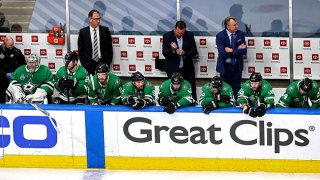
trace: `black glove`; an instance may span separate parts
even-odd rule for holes
[[[138,98],[134,96],[129,96],[127,99],[128,106],[129,104],[132,108],[135,103],[136,105],[136,101]]]
[[[243,113],[247,114],[252,117],[254,118],[258,116],[257,115],[254,109],[251,108],[247,106],[243,108]]]
[[[159,104],[162,106],[166,106],[170,103],[174,101],[173,100],[171,97],[162,97],[160,100]]]
[[[173,114],[177,108],[177,107],[174,102],[172,102],[168,103],[164,108],[163,111],[168,113],[169,114]]]
[[[70,89],[74,90],[76,87],[76,85],[75,80],[61,78],[61,79],[58,80],[58,87],[62,89]]]
[[[135,104],[131,107],[133,107],[133,109],[138,110],[144,108],[146,103],[145,101],[141,99],[137,99]]]
[[[220,95],[220,99],[218,99],[218,101],[223,102],[229,103],[231,100],[230,96],[226,95]]]
[[[256,115],[259,117],[261,117],[265,115],[266,111],[266,105],[262,103],[261,102],[260,106],[257,107],[255,111],[256,111]]]
[[[211,102],[203,107],[203,110],[204,114],[209,114],[212,110],[216,109],[217,106],[215,102],[213,101],[211,101]]]

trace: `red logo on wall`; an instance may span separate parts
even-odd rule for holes
[[[34,42],[38,42],[38,35],[32,35],[31,37],[31,41]]]
[[[208,59],[215,59],[215,53],[213,52],[208,52]]]
[[[287,74],[287,67],[280,67],[280,73],[283,74]]]
[[[152,70],[152,66],[150,65],[145,65],[145,71],[151,72]]]
[[[252,67],[250,67],[249,65],[248,69],[248,73],[254,73],[255,71],[255,67],[250,66]]]
[[[296,60],[299,61],[303,60],[303,55],[301,54],[296,54]]]
[[[199,39],[200,45],[206,45],[206,39]]]
[[[56,49],[56,56],[62,56],[63,54],[63,50],[61,49]]]
[[[47,56],[47,49],[40,49],[40,56]]]
[[[263,60],[263,53],[256,53],[256,59],[259,60]]]
[[[128,44],[135,44],[135,38],[128,38]]]
[[[272,53],[272,60],[279,60],[279,53]]]
[[[151,38],[144,38],[144,44],[151,44]]]
[[[248,39],[248,46],[255,46],[255,40],[253,39]]]
[[[30,55],[31,53],[31,49],[24,49],[24,55]]]
[[[287,40],[280,40],[280,45],[281,47],[286,46],[287,46]]]
[[[314,61],[318,61],[319,59],[319,54],[312,54],[312,60]]]
[[[153,52],[152,53],[152,57],[154,58],[159,57],[159,52],[155,51]]]
[[[136,65],[129,65],[129,71],[136,71]]]
[[[4,40],[6,36],[7,35],[0,35],[0,40],[1,42],[4,41]]]
[[[113,71],[120,71],[120,64],[113,64]]]
[[[200,66],[200,72],[207,72],[207,66]]]
[[[311,74],[311,68],[304,68],[304,74]]]
[[[264,46],[271,46],[271,40],[265,39],[264,42]]]
[[[143,51],[137,51],[136,53],[136,57],[139,58],[143,58],[143,53],[144,55]]]
[[[119,44],[119,37],[113,37],[112,39],[112,43],[115,44]]]
[[[163,43],[163,38],[160,38],[160,43]]]
[[[23,37],[20,35],[16,35],[16,42],[22,42],[23,41]]]
[[[48,63],[48,68],[51,69],[55,69],[55,63],[51,62]]]
[[[311,45],[311,44],[310,40],[304,40],[303,42],[303,46],[306,47],[310,47]]]
[[[272,71],[271,72],[271,67],[264,67],[264,73],[271,73]]]
[[[121,58],[126,58],[127,56],[127,51],[123,51],[119,52],[121,53]]]

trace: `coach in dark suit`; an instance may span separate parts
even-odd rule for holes
[[[185,22],[181,21],[177,21],[174,30],[168,32],[163,35],[163,47],[162,52],[165,57],[164,69],[166,72],[169,79],[174,72],[181,72],[186,80],[191,84],[192,88],[192,94],[194,99],[197,100],[196,91],[195,74],[195,70],[192,58],[193,56],[197,55],[197,50],[193,32],[186,31],[186,26]]]
[[[218,50],[218,59],[216,69],[217,72],[219,72],[224,81],[228,83],[232,87],[235,97],[240,89],[242,75],[243,65],[243,57],[247,52],[247,48],[245,40],[245,36],[243,32],[238,29],[237,18],[233,17],[227,17],[224,22],[226,28],[220,32],[216,36],[216,43]]]
[[[110,32],[108,28],[100,25],[100,14],[98,10],[91,10],[88,15],[90,23],[89,27],[82,28],[79,33],[78,42],[78,48],[81,65],[85,67],[85,68],[90,74],[94,74],[96,69],[97,65],[101,63],[105,63],[109,65],[111,64],[113,55],[112,44],[112,40]]]

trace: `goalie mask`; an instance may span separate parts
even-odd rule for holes
[[[40,58],[35,54],[33,53],[31,54],[25,58],[26,60],[27,65],[27,69],[28,69],[30,73],[33,73],[37,71],[40,65]]]

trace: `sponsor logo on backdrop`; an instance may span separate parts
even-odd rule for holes
[[[145,65],[145,71],[147,72],[151,72],[152,70],[152,65]]]
[[[55,63],[53,62],[49,62],[48,65],[48,67],[50,70],[55,69]]]
[[[207,48],[206,44],[207,46],[207,40],[205,39],[199,39],[199,41],[200,47],[198,48]]]
[[[160,38],[160,43],[163,43],[163,38]]]
[[[0,41],[3,42],[6,36],[7,35],[0,35]]]
[[[144,52],[142,51],[136,51],[136,56],[137,60],[143,60],[144,56]]]
[[[213,52],[208,52],[208,61],[214,61],[215,59],[215,53]]]
[[[287,40],[280,40],[280,47],[287,47]]]
[[[264,73],[271,73],[272,71],[271,67],[264,67]]]
[[[255,46],[255,40],[253,39],[248,39],[248,46]]]
[[[267,39],[264,39],[264,46],[271,46],[271,40]]]
[[[311,41],[309,40],[304,40],[303,42],[303,46],[309,48],[307,47],[311,47]]]
[[[119,44],[120,42],[119,37],[113,37],[112,39],[112,43],[115,44]]]
[[[151,38],[144,38],[144,44],[146,44],[150,45],[151,43]]]
[[[263,61],[263,53],[256,53],[256,60],[258,60],[254,62],[257,62],[262,63]]]
[[[63,56],[63,50],[61,49],[56,49],[56,56]]]
[[[135,38],[133,37],[128,37],[128,43],[127,41],[128,45],[126,46],[131,47],[136,47],[135,42]]]
[[[120,71],[120,64],[113,64],[113,71]]]
[[[280,60],[279,53],[272,53],[272,61],[270,62],[275,63],[280,63],[279,58]]]
[[[129,71],[136,71],[136,65],[131,65],[133,64],[129,65]]]
[[[246,146],[246,148],[250,148],[251,146],[272,147],[272,152],[275,154],[285,153],[289,150],[288,146],[296,146],[300,148],[306,146],[308,146],[310,141],[308,137],[309,131],[311,129],[296,129],[292,130],[285,127],[274,125],[270,121],[264,120],[257,121],[253,120],[239,120],[230,125],[230,129],[223,129],[216,123],[203,128],[201,127],[168,126],[153,124],[154,120],[142,117],[133,117],[126,120],[123,126],[123,135],[129,140],[134,143],[165,144],[163,138],[165,142],[177,144],[198,144],[202,142],[217,145],[223,144],[225,142],[219,135],[225,131],[230,135],[229,140],[239,145]],[[248,139],[238,134],[237,131],[244,128],[249,128],[252,130],[257,130],[257,133]],[[177,138],[177,132],[184,132],[184,138]],[[158,129],[165,128],[167,133],[160,133]],[[202,140],[198,138],[194,138],[194,134],[190,132],[195,132],[198,136],[203,138]],[[292,137],[285,140],[285,141],[281,138],[280,134],[286,137]],[[286,146],[287,148],[281,149]]]
[[[23,42],[23,38],[22,35],[16,35],[16,42]]]
[[[319,54],[312,54],[312,60],[315,61],[319,61]]]
[[[127,51],[120,51],[120,55],[121,59],[127,59],[128,55]]]
[[[32,35],[31,38],[31,42],[33,43],[37,43],[38,41],[38,35]]]
[[[296,54],[296,59],[295,64],[303,64],[303,60],[302,62],[303,58],[303,54]]]
[[[205,73],[207,72],[207,66],[200,66],[200,72]]]
[[[248,69],[248,73],[250,73],[250,74],[255,72],[255,67],[253,66],[249,66]]]
[[[40,49],[40,56],[47,56],[47,49]]]
[[[304,68],[304,74],[311,74],[311,68],[306,68],[308,67]]]
[[[152,57],[155,58],[159,57],[159,52],[158,51],[154,51],[153,53],[152,51]]]
[[[31,54],[31,49],[24,49],[24,55],[26,56]]]
[[[283,74],[287,74],[288,73],[287,68],[288,67],[280,67],[280,73]]]

